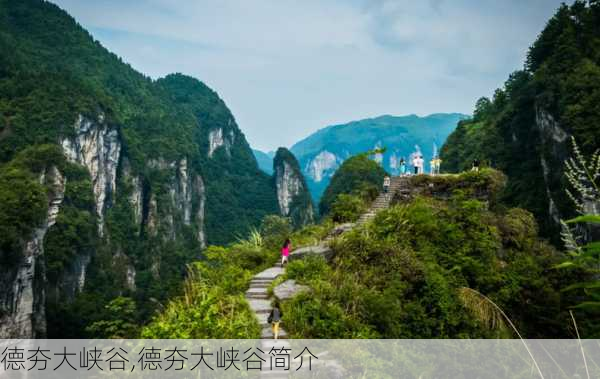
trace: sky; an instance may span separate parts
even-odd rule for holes
[[[512,71],[521,69],[528,49],[562,0],[214,0],[51,0],[68,12],[100,42],[138,70],[155,79],[177,71],[196,77],[218,92],[228,105],[252,147],[266,151],[291,145],[324,126],[387,114],[396,115],[456,112],[471,114],[476,100],[482,96],[491,96],[494,90],[502,85]]]

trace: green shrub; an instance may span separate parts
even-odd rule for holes
[[[334,222],[354,222],[367,210],[367,206],[362,198],[355,195],[341,194],[338,195],[331,208],[330,216]]]
[[[327,275],[326,274],[331,271],[325,259],[320,256],[310,256],[304,259],[291,261],[286,268],[286,272],[287,278],[296,280],[302,283],[310,283],[310,282]]]
[[[99,338],[119,339],[130,338],[136,338],[139,327],[136,318],[136,304],[131,298],[121,297],[117,297],[111,301],[104,307],[109,318],[105,320],[97,321],[93,323],[87,328],[87,332]]]
[[[265,244],[268,248],[277,250],[281,247],[286,238],[289,238],[292,232],[292,226],[289,218],[283,217],[276,215],[266,215],[261,222],[260,231],[263,236],[264,236]]]
[[[189,266],[188,276],[185,282],[183,295],[171,299],[163,311],[156,315],[149,324],[144,327],[141,333],[141,338],[260,338],[260,326],[243,295],[254,273],[273,265],[277,258],[277,253],[258,247],[237,243],[227,248],[212,246],[205,251],[205,259]]]

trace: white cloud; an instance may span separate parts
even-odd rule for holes
[[[177,71],[196,76],[218,91],[228,104],[252,145],[265,150],[281,145],[290,145],[315,130],[329,124],[383,114],[430,113],[448,111],[471,112],[474,101],[480,96],[489,94],[506,79],[510,72],[521,67],[527,49],[561,0],[452,1],[332,0],[213,0],[191,1],[163,0],[124,1],[110,0],[55,0],[105,45],[141,71],[155,77]]]

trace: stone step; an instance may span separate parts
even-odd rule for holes
[[[270,324],[268,322],[268,319],[269,313],[262,313],[255,314],[257,318],[259,323],[261,326]]]
[[[271,303],[272,302],[266,299],[248,299],[248,301],[250,308],[253,312],[257,314],[262,313],[270,313],[272,308]]]
[[[251,280],[249,288],[268,288],[272,281],[268,282],[252,282]]]
[[[269,283],[273,281],[273,279],[263,279],[254,277],[251,279],[251,283]]]
[[[268,293],[266,288],[250,288],[246,293],[246,298],[251,299],[268,299],[269,297]]]
[[[267,288],[265,287],[250,287],[246,292],[246,294],[267,294]]]
[[[273,267],[265,270],[260,273],[256,274],[253,279],[273,280],[284,273],[284,269],[280,267]]]
[[[272,283],[261,283],[257,284],[251,283],[249,287],[249,289],[267,289],[270,285]]]
[[[259,299],[267,300],[269,299],[269,295],[265,293],[266,294],[247,294],[245,295],[246,299]]]
[[[267,295],[267,288],[265,287],[251,287],[246,291],[246,295]]]

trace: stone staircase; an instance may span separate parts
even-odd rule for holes
[[[410,192],[408,184],[408,177],[399,177],[392,177],[389,190],[387,194],[382,192],[374,201],[368,211],[361,216],[355,224],[359,225],[363,224],[374,218],[377,212],[390,206],[391,201],[398,192],[402,196],[407,196]]]
[[[281,263],[277,263],[274,267],[269,268],[255,275],[250,282],[250,286],[245,295],[251,309],[257,318],[262,329],[261,334],[261,338],[266,339],[270,339],[274,338],[271,328],[271,326],[268,322],[268,317],[272,309],[271,303],[273,299],[268,296],[268,288],[275,279],[284,273],[284,269],[281,267]],[[287,338],[287,333],[284,329],[280,327],[279,338]]]

